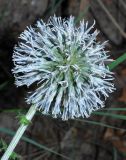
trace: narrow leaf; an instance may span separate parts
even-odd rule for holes
[[[126,129],[121,128],[109,125],[101,122],[88,120],[82,119],[84,120],[80,119],[77,119],[77,121],[88,123],[92,125],[97,125],[103,127],[110,128],[118,130],[126,131]]]
[[[116,67],[121,63],[125,61],[126,59],[126,53],[124,53],[124,54],[111,63],[108,65],[109,69],[112,70]]]
[[[112,118],[124,120],[126,120],[126,116],[124,115],[120,115],[106,112],[95,112],[92,114],[103,116],[108,116]]]

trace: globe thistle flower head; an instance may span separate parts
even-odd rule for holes
[[[30,93],[27,99],[27,104],[34,104],[38,110],[39,110],[44,114],[50,114],[54,117],[60,117],[64,120],[71,119],[79,117],[88,117],[94,111],[104,106],[104,101],[102,97],[107,98],[109,93],[110,93],[114,90],[114,86],[112,82],[113,78],[113,73],[109,71],[109,70],[105,63],[111,61],[108,57],[107,53],[104,49],[106,42],[103,43],[97,42],[96,38],[98,34],[98,30],[92,31],[94,27],[95,23],[89,27],[87,22],[81,21],[79,27],[75,27],[74,17],[70,16],[67,20],[54,16],[49,19],[47,24],[42,21],[43,20],[38,21],[35,27],[33,29],[30,25],[20,36],[21,40],[14,50],[13,59],[15,66],[13,70],[15,77],[17,86],[21,86],[25,85],[28,87],[35,83],[36,89]]]

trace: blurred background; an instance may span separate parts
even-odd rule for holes
[[[0,0],[0,139],[0,155],[2,155],[6,146],[11,140],[13,135],[19,126],[18,117],[22,113],[26,112],[29,107],[25,102],[25,98],[27,94],[27,88],[25,87],[16,88],[14,84],[14,78],[11,71],[13,67],[12,58],[14,44],[17,44],[20,33],[29,25],[33,25],[38,20],[42,18],[45,22],[52,15],[56,14],[58,16],[65,18],[69,17],[71,15],[75,16],[77,26],[80,20],[84,19],[89,21],[89,25],[93,23],[94,19],[96,20],[96,28],[101,31],[97,39],[101,41],[109,40],[107,48],[112,59],[116,59],[126,52],[126,0],[52,0]],[[126,160],[126,85],[126,62],[124,62],[114,69],[115,75],[115,81],[116,91],[112,94],[110,96],[106,102],[106,107],[98,112],[93,113],[89,119],[85,119],[64,121],[64,122],[59,119],[53,119],[53,118],[37,114],[34,118],[32,124],[25,133],[23,138],[14,152],[18,153],[21,157],[16,159],[14,155],[11,159],[30,160],[105,160]]]

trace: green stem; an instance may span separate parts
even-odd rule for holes
[[[23,134],[27,128],[29,124],[22,123],[24,124],[21,124],[12,140],[6,151],[2,157],[1,160],[8,160],[15,148],[21,138]],[[36,112],[36,108],[33,106],[31,106],[25,117],[28,121],[31,121]]]

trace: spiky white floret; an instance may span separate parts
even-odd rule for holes
[[[108,58],[107,52],[104,49],[106,41],[102,44],[96,41],[96,36],[98,35],[98,31],[96,30],[93,32],[91,31],[95,23],[90,27],[88,27],[88,22],[85,23],[84,21],[80,22],[80,26],[76,28],[74,21],[74,17],[70,16],[70,18],[66,20],[55,16],[50,18],[47,24],[42,21],[38,21],[35,28],[29,27],[20,35],[21,41],[14,49],[13,59],[15,66],[13,70],[16,80],[16,85],[18,86],[27,85],[28,87],[35,83],[36,89],[29,95],[27,99],[27,103],[35,105],[38,110],[42,111],[43,114],[51,114],[55,117],[61,117],[64,121],[70,118],[81,117],[88,117],[93,111],[105,106],[104,105],[104,101],[100,99],[103,96],[108,98],[108,93],[110,93],[114,90],[114,86],[112,82],[113,78],[113,73],[106,67],[105,62],[112,60]]]

